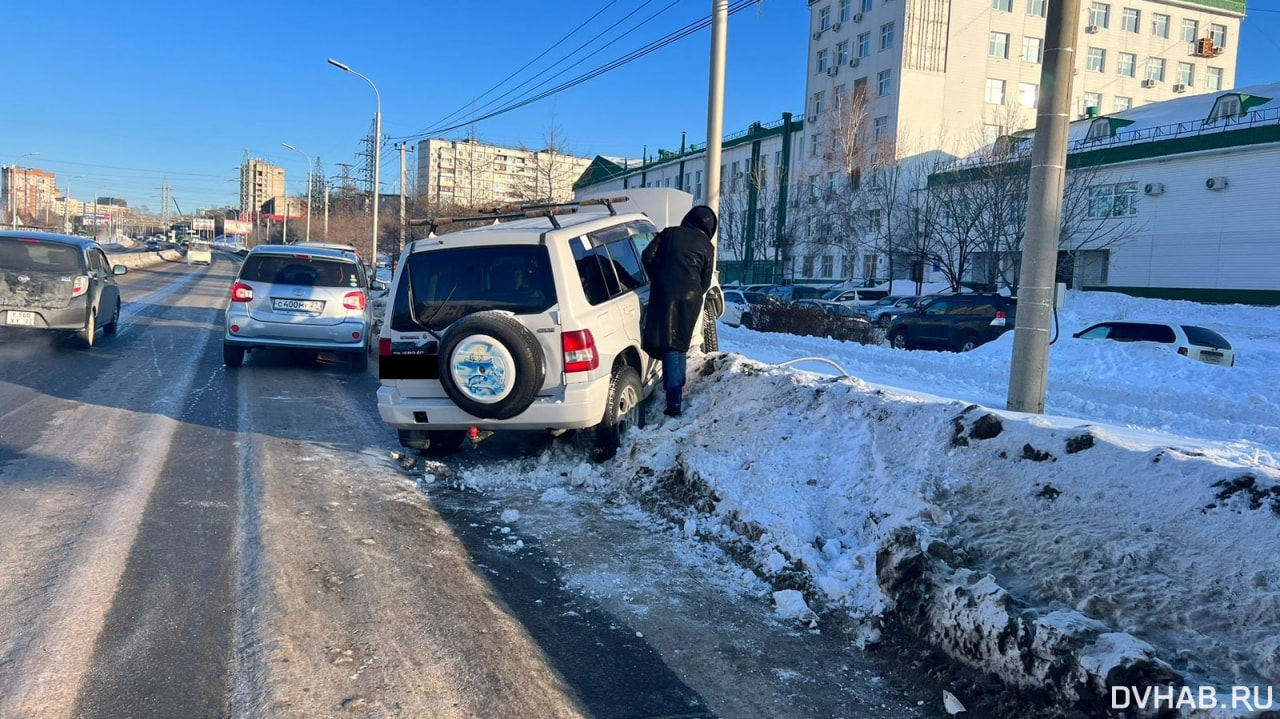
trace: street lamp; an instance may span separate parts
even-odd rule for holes
[[[372,262],[376,272],[378,261],[377,245],[378,241],[379,214],[380,155],[381,133],[381,108],[380,95],[376,86],[370,79],[346,65],[329,57],[328,63],[344,71],[355,75],[366,81],[374,90],[377,103],[375,118],[374,156],[372,197],[373,207]]]
[[[312,189],[312,162],[310,157],[290,144],[281,142],[283,146],[301,155],[307,160],[308,168],[307,194],[306,207],[306,235],[305,240],[310,242],[311,207]],[[286,190],[286,209],[287,207],[287,188]]]
[[[12,207],[12,216],[11,229],[17,230],[18,218],[18,209],[17,198],[15,193],[17,162],[15,160],[15,164],[11,167],[9,175],[9,191],[10,203]],[[23,189],[24,193],[28,192],[29,175],[24,167],[24,185]],[[39,155],[41,153],[37,152],[31,152],[18,156],[17,160],[27,157]]]

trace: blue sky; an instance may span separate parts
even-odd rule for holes
[[[326,63],[331,56],[371,79],[382,96],[383,133],[396,141],[450,125],[525,97],[530,86],[545,89],[576,78],[685,28],[710,13],[711,0],[618,0],[479,3],[382,1],[363,4],[285,0],[267,5],[245,2],[120,3],[113,6],[71,0],[59,4],[9,3],[5,9],[0,111],[0,163],[51,170],[74,197],[121,196],[158,212],[163,181],[183,211],[238,203],[238,167],[247,153],[285,167],[291,193],[305,192],[306,159],[280,145],[286,141],[321,163],[330,179],[341,175],[340,163],[356,163],[374,114],[375,95],[367,83]],[[538,146],[553,126],[574,154],[640,156],[643,150],[678,149],[683,131],[691,144],[705,141],[710,31],[705,29],[566,91],[474,125],[480,140],[497,144]],[[804,1],[765,0],[730,17],[725,104],[725,133],[803,110],[809,15]],[[1280,81],[1272,67],[1280,57],[1280,0],[1251,0],[1240,43],[1237,85]],[[398,153],[390,143],[383,149],[382,191],[397,191]],[[431,135],[455,138],[468,134],[465,127]],[[532,78],[532,84],[505,96],[514,86]]]

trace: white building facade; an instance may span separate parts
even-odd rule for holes
[[[416,152],[418,185],[417,198],[431,207],[459,206],[473,208],[491,204],[563,201],[572,197],[574,183],[590,163],[591,159],[560,153],[550,149],[537,151],[496,146],[472,140],[427,139],[417,143]]]

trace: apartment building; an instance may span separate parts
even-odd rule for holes
[[[16,213],[22,217],[29,218],[43,217],[51,213],[54,206],[59,201],[59,197],[55,174],[40,169],[10,165],[0,168],[0,195],[4,196],[5,224],[11,222]]]
[[[936,149],[963,154],[1002,135],[1034,126],[1045,40],[1047,0],[810,0],[811,30],[806,91],[806,121],[812,132],[821,132],[831,115],[859,90],[866,93],[871,134],[894,138],[911,154]],[[1071,103],[1076,118],[1111,113],[1182,95],[1222,91],[1234,86],[1240,24],[1245,12],[1245,0],[1082,0]]]
[[[417,196],[432,207],[455,205],[473,208],[484,205],[529,202],[564,201],[573,196],[573,185],[590,163],[592,159],[564,154],[551,149],[537,151],[504,147],[482,143],[472,139],[462,140],[429,139],[419,142],[416,148],[418,185]]]
[[[265,204],[285,196],[285,173],[283,168],[272,165],[261,159],[246,158],[240,167],[240,210],[247,212],[262,212]],[[281,198],[280,205],[285,202]]]

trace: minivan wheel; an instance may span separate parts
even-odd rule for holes
[[[77,333],[83,345],[87,348],[93,348],[97,328],[96,323],[96,312],[91,311],[88,316],[85,327]]]
[[[229,345],[224,343],[223,350],[224,364],[228,367],[238,367],[242,366],[245,355],[245,347]]]
[[[446,394],[462,410],[476,417],[491,419],[508,419],[522,413],[531,405],[545,378],[545,365],[541,347],[533,333],[510,314],[488,310],[467,316],[452,325],[442,336],[440,344],[440,382]]]
[[[907,344],[907,334],[905,329],[900,328],[890,333],[890,343],[893,348],[898,349],[908,349]]]
[[[602,421],[596,428],[596,458],[602,462],[615,456],[624,435],[639,422],[642,391],[640,379],[636,370],[628,365],[622,365],[615,368],[611,376],[607,407]]]
[[[114,308],[114,311],[111,319],[107,324],[103,325],[103,332],[108,335],[113,335],[117,333],[120,313],[120,302],[117,298]]]

